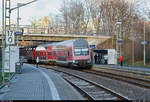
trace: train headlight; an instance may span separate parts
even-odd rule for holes
[[[72,62],[76,64],[79,62],[76,60],[74,61]]]
[[[92,61],[89,60],[86,62],[90,63]]]

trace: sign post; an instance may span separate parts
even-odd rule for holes
[[[11,49],[9,48],[12,46],[9,46],[15,44],[15,40],[14,31],[9,30],[7,31],[6,32],[6,46],[7,46],[9,47],[6,47],[5,52],[5,59],[4,66],[5,70],[4,68],[4,74],[5,72],[9,73],[9,77],[8,80],[10,80],[10,74],[12,66],[12,65],[11,61],[12,63],[11,57],[12,57],[11,53]],[[11,63],[11,64],[10,65],[10,63]],[[11,56],[10,56],[10,55],[11,55]]]
[[[6,44],[9,45],[15,44],[15,39],[14,32],[9,30],[8,32],[7,30],[6,39]]]
[[[130,40],[132,40],[132,64],[134,67],[134,42],[136,38],[133,36],[132,37],[131,35]],[[132,33],[132,35],[133,35],[133,34]]]
[[[119,38],[118,43],[120,46],[120,56],[122,56],[122,46],[121,45],[123,44],[123,40],[121,38],[120,40]]]

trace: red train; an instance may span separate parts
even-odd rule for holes
[[[90,68],[92,67],[91,56],[91,52],[87,41],[83,39],[74,39],[76,40],[71,40],[55,43],[49,44],[45,44],[37,46],[35,50],[33,52],[33,56],[35,59],[38,55],[39,56],[40,62],[45,63],[61,65],[66,66],[75,67]]]

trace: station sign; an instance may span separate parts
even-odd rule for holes
[[[8,72],[7,73],[11,72],[15,72],[16,68],[16,64],[15,66],[16,62],[19,62],[19,47],[15,46],[9,46],[5,48],[5,56],[4,61],[5,59],[4,64],[4,72]]]
[[[120,38],[118,41],[119,44],[122,44],[123,42],[122,38],[121,40]]]
[[[17,31],[13,33],[16,35],[23,35],[23,32]]]
[[[146,45],[147,43],[147,41],[142,41],[141,43],[142,45]]]
[[[6,37],[6,44],[9,45],[15,44],[15,40],[14,31],[9,30],[8,32],[7,30]]]
[[[90,45],[90,48],[96,48],[96,45]]]

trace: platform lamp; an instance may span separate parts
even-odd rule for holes
[[[39,0],[34,0],[30,2],[23,4],[19,6],[17,4],[17,7],[11,9],[10,6],[10,1],[12,0],[2,0],[2,75],[3,79],[2,77],[4,83],[4,69],[5,65],[4,67],[5,62],[4,64],[5,60],[5,45],[6,45],[5,41],[6,33],[5,35],[6,31],[6,26],[5,28],[6,21],[5,23],[6,17],[5,8],[5,6],[6,8],[7,9],[10,9],[8,10],[7,11],[8,14],[9,12],[9,16],[8,15],[7,18],[9,17],[9,24],[8,26],[10,26],[10,17],[11,11],[17,9],[18,7],[18,9],[23,6],[27,5],[36,1],[37,1]],[[19,22],[18,24],[18,29],[19,27]],[[5,4],[9,3],[8,4],[8,5]],[[7,8],[6,5],[7,6],[8,6]]]
[[[13,10],[17,9],[17,31],[19,31],[19,20],[21,20],[21,18],[19,16],[19,8],[25,6],[34,2],[38,1],[39,0],[35,0],[25,3],[17,3],[17,7],[15,7],[11,9],[10,10],[10,14]],[[17,37],[17,47],[18,45],[18,35]]]

